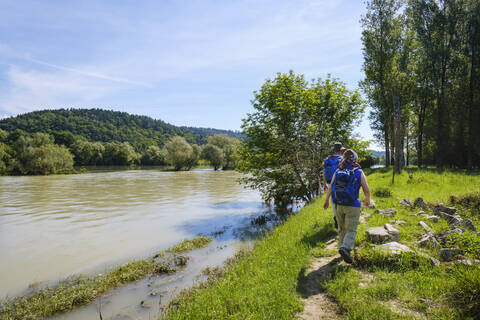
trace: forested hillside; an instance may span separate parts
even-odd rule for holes
[[[98,109],[61,109],[57,110],[48,110],[36,111],[5,119],[0,120],[0,129],[11,132],[18,129],[31,133],[37,132],[48,133],[55,137],[55,143],[69,146],[74,140],[75,136],[81,136],[90,141],[111,142],[115,141],[128,142],[138,151],[143,151],[147,146],[154,145],[163,146],[168,139],[175,136],[183,136],[188,142],[201,145],[207,143],[207,137],[216,134],[226,134],[239,137],[239,134],[232,131],[201,128],[179,127],[145,116],[132,115],[128,113]]]

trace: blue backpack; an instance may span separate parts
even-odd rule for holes
[[[355,175],[356,168],[350,169],[345,168],[343,169],[337,169],[335,176],[335,180],[332,187],[332,191],[335,197],[335,202],[336,204],[349,206],[353,205],[357,198],[358,187],[357,178]]]
[[[341,156],[330,156],[325,160],[324,167],[324,171],[325,179],[328,184],[330,184],[333,176],[338,167],[339,163],[341,159]]]

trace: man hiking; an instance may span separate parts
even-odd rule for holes
[[[359,190],[361,186],[365,197],[364,202],[365,206],[370,206],[370,192],[365,175],[358,164],[358,156],[353,150],[347,149],[344,154],[338,168],[334,174],[332,181],[328,189],[324,205],[324,210],[328,209],[330,196],[332,196],[333,207],[335,205],[335,212],[338,223],[339,231],[338,244],[339,252],[346,263],[353,263],[350,253],[354,246],[361,209],[361,203],[359,197]]]
[[[324,169],[323,180],[324,190],[328,190],[329,187],[334,174],[337,169],[340,162],[342,158],[342,144],[339,142],[335,142],[333,146],[333,154],[327,157],[324,162]],[[332,208],[335,228],[339,229],[337,221],[335,214],[335,206],[332,205]]]

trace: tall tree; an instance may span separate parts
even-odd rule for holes
[[[400,32],[397,13],[400,4],[398,0],[372,0],[367,3],[367,13],[362,17],[361,21],[363,29],[362,36],[364,59],[363,68],[365,72],[365,78],[360,85],[367,95],[372,111],[369,117],[372,123],[372,129],[377,132],[377,137],[381,137],[385,148],[386,160],[386,165],[389,166],[391,157],[390,152],[392,147],[393,131],[393,107],[392,96],[393,80],[392,76],[394,59],[399,47],[400,36]]]

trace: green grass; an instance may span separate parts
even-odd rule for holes
[[[320,201],[312,205],[303,208],[299,214],[290,218],[287,222],[279,226],[270,234],[256,244],[254,249],[247,253],[243,253],[227,266],[219,280],[183,292],[180,297],[171,303],[167,319],[292,319],[302,308],[298,285],[298,280],[302,278],[305,268],[309,263],[311,250],[324,242],[334,234],[331,212],[320,210]]]
[[[343,264],[335,266],[329,280],[324,282],[324,289],[339,305],[346,319],[459,319],[478,318],[480,302],[480,268],[445,263],[438,267],[432,266],[429,257],[439,257],[436,249],[415,249],[415,243],[424,232],[418,223],[423,220],[437,232],[448,229],[447,223],[441,219],[436,225],[415,214],[421,209],[409,209],[399,205],[400,200],[421,197],[428,203],[441,201],[448,204],[452,195],[458,202],[467,193],[476,194],[480,192],[480,175],[476,173],[407,168],[402,174],[395,176],[395,184],[391,185],[391,169],[366,170],[372,194],[378,189],[379,197],[374,196],[378,209],[394,208],[398,211],[396,217],[388,217],[373,213],[376,209],[365,209],[370,215],[366,223],[359,226],[356,243],[355,262],[351,267]],[[304,273],[313,258],[330,256],[336,253],[325,248],[325,241],[334,234],[330,209],[326,212],[322,208],[323,201],[317,200],[303,209],[257,243],[250,252],[243,252],[220,271],[216,270],[212,279],[180,294],[170,305],[166,319],[295,319],[302,308],[301,297]],[[365,240],[365,231],[368,227],[397,222],[403,220],[402,224],[394,226],[400,231],[400,242],[411,247],[414,251],[393,257],[371,249]],[[471,217],[476,226],[480,228],[480,213],[474,209],[476,198],[464,200],[471,205],[467,208],[456,202],[460,215]],[[452,239],[460,246],[478,246],[478,235],[471,232],[458,239]],[[476,255],[475,248],[465,254]]]
[[[421,197],[427,202],[439,202],[456,205],[458,214],[464,217],[470,217],[480,228],[480,212],[474,208],[478,203],[478,194],[480,190],[480,174],[461,171],[439,171],[431,169],[423,170],[408,168],[402,174],[395,176],[395,184],[391,185],[391,170],[373,170],[367,177],[371,190],[388,189],[391,197],[375,197],[377,208],[394,208],[398,211],[396,217],[388,217],[373,213],[375,209],[363,209],[371,214],[367,222],[359,226],[356,242],[355,261],[353,266],[336,268],[334,275],[325,285],[328,294],[338,301],[347,319],[459,319],[478,318],[480,313],[480,269],[476,266],[466,266],[443,262],[440,267],[432,266],[428,257],[439,257],[438,249],[421,249],[414,245],[425,231],[418,225],[419,221],[424,221],[437,233],[449,229],[448,224],[442,219],[437,223],[431,223],[423,217],[415,215],[422,209],[401,207],[398,203],[403,199],[409,199],[413,202],[416,197]],[[400,242],[409,246],[414,252],[393,256],[371,249],[365,240],[365,229],[389,223],[393,224],[399,220],[403,220],[404,224],[394,225],[400,232]],[[480,237],[476,233],[468,231],[461,235],[450,237],[448,245],[460,247],[466,256],[479,259]],[[364,286],[353,285],[366,279],[370,279]],[[431,208],[424,213],[432,215]]]
[[[148,275],[155,274],[171,273],[176,271],[176,268],[185,264],[186,259],[178,259],[177,254],[182,253],[207,246],[213,239],[202,236],[190,240],[186,240],[179,244],[156,255],[152,258],[133,261],[123,265],[114,268],[104,274],[91,277],[81,276],[64,280],[54,287],[41,289],[28,296],[22,296],[7,300],[2,302],[0,306],[0,319],[42,319],[60,312],[71,310],[75,307],[89,303],[98,297],[106,293],[112,289],[143,278]],[[171,259],[156,259],[165,257],[169,252],[172,256]]]

